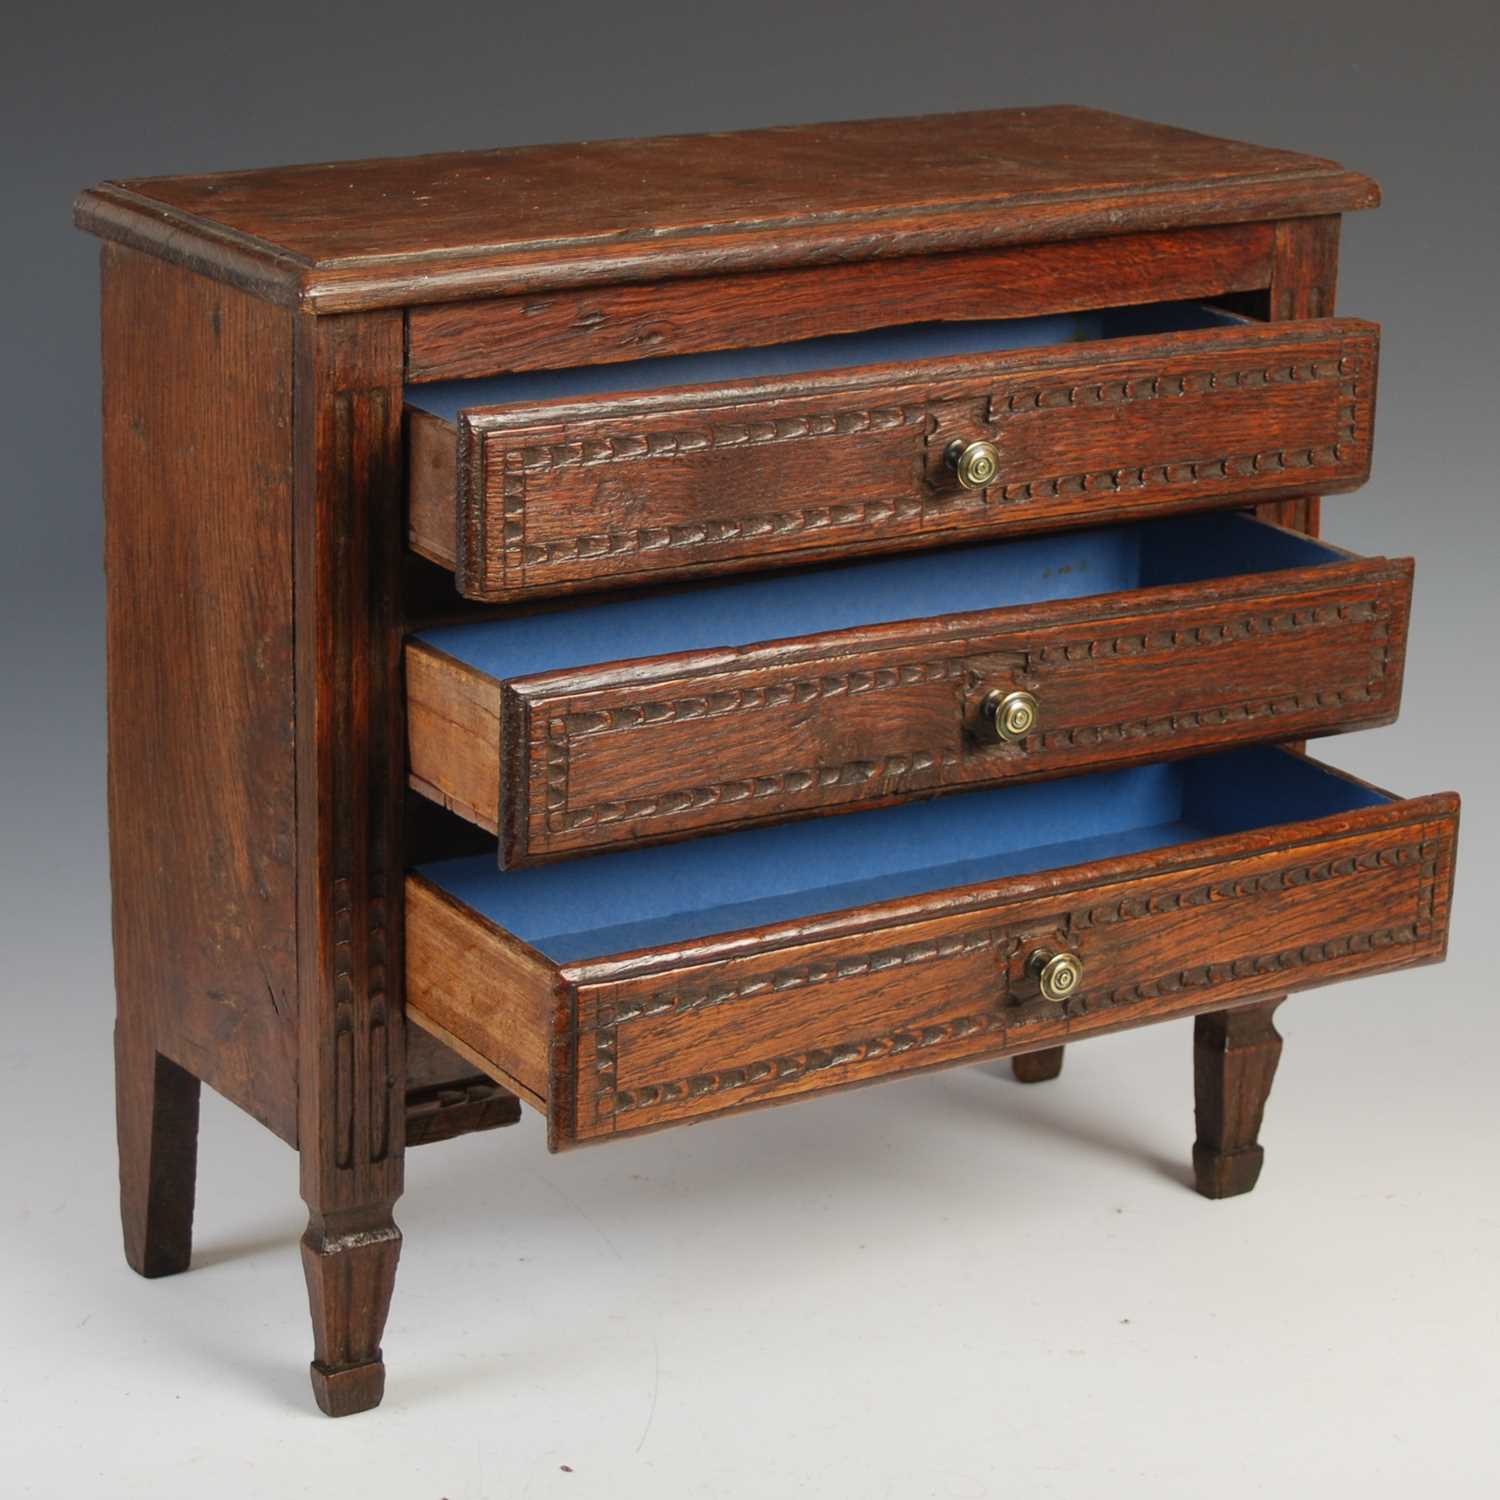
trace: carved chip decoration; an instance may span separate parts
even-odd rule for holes
[[[1088,494],[1119,495],[1130,491],[1240,477],[1251,480],[1267,472],[1336,467],[1348,458],[1349,445],[1357,436],[1362,363],[1355,355],[1280,365],[1259,364],[1235,370],[1161,374],[1125,380],[1043,383],[990,400],[989,422],[1003,434],[1004,421],[1033,411],[1127,404],[1292,383],[1308,385],[1339,381],[1339,402],[1333,443],[1316,447],[1264,449],[1219,456],[1186,457],[1172,463],[1054,475],[996,487],[991,496],[1010,504]]]
[[[925,521],[932,498],[922,493],[842,504],[834,502],[656,526],[625,527],[556,538],[536,538],[526,535],[527,486],[538,477],[569,469],[673,459],[698,452],[845,438],[912,427],[933,441],[935,404],[919,402],[723,422],[686,423],[680,428],[531,442],[503,448],[499,455],[502,565],[505,576],[519,579],[527,572],[607,558],[716,547],[764,538],[853,529],[867,532]],[[1349,445],[1357,438],[1363,365],[1357,354],[1345,354],[1282,364],[1255,363],[1218,371],[1170,371],[1129,379],[1039,383],[989,398],[988,415],[992,428],[1032,411],[1143,402],[1294,383],[1310,386],[1338,382],[1337,426],[1330,443],[1315,447],[1258,450],[1219,455],[1190,455],[1172,463],[1043,476],[985,491],[989,502],[1011,505],[1084,494],[1112,495],[1289,470],[1335,468],[1349,459]]]
[[[685,1015],[724,1005],[773,1001],[777,993],[912,964],[940,963],[991,949],[997,954],[997,974],[1002,976],[1021,939],[992,924],[912,944],[841,956],[703,988],[666,990],[642,999],[601,1006],[593,1036],[593,1075],[600,1116],[624,1117],[660,1106],[764,1086],[788,1083],[815,1073],[844,1068],[854,1078],[862,1065],[959,1041],[994,1037],[994,1051],[1032,1027],[1180,994],[1191,1004],[1212,987],[1257,975],[1272,978],[1354,954],[1411,945],[1428,939],[1432,932],[1439,842],[1432,840],[1294,862],[1262,875],[1226,876],[1181,889],[1076,906],[1058,924],[1074,934],[1165,912],[1257,897],[1378,869],[1421,864],[1415,912],[1376,929],[1223,962],[1210,962],[1155,974],[1106,990],[1084,988],[1057,1008],[1014,1005],[998,978],[995,1003],[941,1022],[872,1036],[844,1038],[819,1048],[625,1090],[617,1088],[619,1029],[644,1018]]]
[[[711,806],[798,795],[840,787],[891,783],[949,766],[958,758],[950,748],[919,748],[874,759],[772,770],[761,775],[674,789],[640,798],[570,808],[568,799],[572,743],[577,738],[695,720],[879,692],[917,683],[960,681],[965,664],[958,658],[943,658],[854,671],[829,672],[747,688],[705,692],[661,701],[552,715],[546,725],[544,805],[548,832],[556,834],[628,820],[670,818]]]
[[[835,712],[838,699],[924,682],[956,681],[970,698],[994,685],[976,676],[962,658],[942,658],[853,671],[829,672],[755,687],[705,690],[655,701],[550,713],[541,754],[545,832],[557,836],[626,821],[669,820],[710,807],[796,797],[810,800],[844,787],[901,785],[927,776],[929,785],[947,785],[960,759],[951,746],[930,746],[833,765],[768,768],[760,775],[676,788],[637,798],[571,807],[569,787],[573,744],[582,737],[633,732],[666,724],[828,701]],[[1292,717],[1376,700],[1382,693],[1389,668],[1388,606],[1376,600],[1258,612],[1209,626],[1077,638],[1045,644],[1025,654],[1028,672],[1075,662],[1101,663],[1120,657],[1220,646],[1327,627],[1374,620],[1382,648],[1373,658],[1366,682],[1333,689],[1312,683],[1276,698],[1228,701],[1115,723],[1041,730],[1027,742],[1030,751],[1084,748],[1277,717]]]

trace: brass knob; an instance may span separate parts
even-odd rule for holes
[[[987,440],[967,442],[956,438],[945,451],[945,460],[964,488],[972,490],[984,489],[994,481],[999,471],[999,452],[995,444]]]
[[[1006,693],[996,690],[983,700],[983,711],[997,738],[1007,743],[1018,743],[1036,730],[1039,718],[1039,703],[1031,693],[1021,690]]]
[[[1053,1002],[1063,1002],[1081,986],[1084,969],[1080,956],[1067,951],[1055,952],[1048,949],[1038,949],[1029,956],[1026,963],[1027,970],[1038,982],[1042,997]]]

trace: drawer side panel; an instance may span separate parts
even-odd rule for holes
[[[407,642],[404,653],[410,781],[413,787],[458,815],[493,832],[497,827],[500,787],[499,760],[501,687],[490,679],[417,642]]]
[[[409,1017],[533,1105],[543,1109],[549,1094],[549,1072],[557,1009],[555,972],[531,951],[432,887],[416,875],[406,880],[406,992]]]

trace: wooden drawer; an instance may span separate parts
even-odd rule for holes
[[[1341,318],[1253,325],[1204,308],[1170,306],[997,322],[916,325],[784,345],[408,387],[409,538],[416,551],[453,570],[462,594],[493,601],[953,542],[964,538],[1096,524],[1227,502],[1353,489],[1368,476],[1378,343],[1375,325]],[[981,489],[964,489],[951,464],[953,444],[994,443],[994,479]]]
[[[407,878],[407,1001],[412,1018],[545,1112],[554,1149],[930,1067],[1046,1047],[1133,1025],[1441,958],[1446,942],[1459,801],[1451,793],[1402,801],[1282,748],[1254,747],[1209,757],[987,791],[847,818],[607,855],[569,866],[500,872],[489,857],[442,862]],[[1062,1001],[1043,998],[1028,962],[1040,950],[1077,956],[1082,979]]]
[[[503,866],[830,811],[849,811],[934,792],[1183,754],[1230,743],[1297,738],[1391,721],[1398,711],[1412,576],[1410,560],[1363,559],[1239,513],[1218,513],[850,565],[430,630],[406,644],[407,718],[412,785],[498,835]],[[1037,704],[1035,729],[1010,742],[995,733],[993,705],[1021,691]]]

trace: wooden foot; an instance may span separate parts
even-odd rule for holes
[[[327,1217],[311,1216],[301,1245],[314,1331],[314,1359],[311,1365],[311,1382],[316,1401],[325,1414],[338,1418],[375,1407],[383,1397],[385,1377],[381,1340],[393,1289],[402,1236],[392,1219],[390,1204],[376,1211]]]
[[[1273,1024],[1273,1013],[1281,1002],[1280,998],[1240,1009],[1202,1014],[1195,1018],[1194,1056],[1197,1138],[1192,1152],[1197,1191],[1208,1198],[1223,1198],[1249,1192],[1259,1180],[1264,1154],[1257,1138],[1283,1044]]]
[[[117,1130],[124,1252],[129,1266],[145,1277],[160,1277],[187,1270],[190,1260],[195,1191],[200,1092],[200,1080],[157,1052],[153,1044],[122,1021],[115,1030]]]
[[[1059,1046],[1014,1056],[1011,1060],[1013,1074],[1017,1081],[1026,1084],[1046,1082],[1058,1077],[1062,1069],[1065,1047]]]

